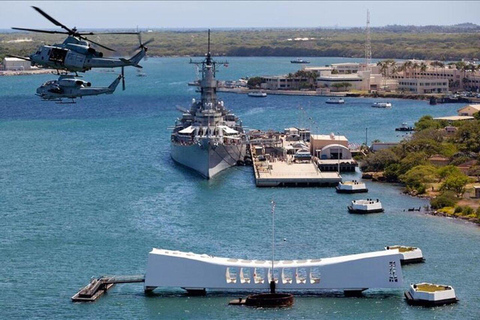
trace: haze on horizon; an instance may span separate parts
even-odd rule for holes
[[[164,28],[168,29],[189,28],[296,28],[335,27],[344,28],[365,26],[367,9],[370,10],[371,27],[379,27],[389,25],[451,25],[468,22],[480,25],[480,2],[462,1],[348,1],[339,2],[327,1],[234,1],[137,1],[93,1],[3,1],[0,16],[0,29],[8,29],[14,27],[56,29],[56,27],[30,7],[37,6],[68,27],[76,26],[78,29],[115,28],[133,29],[137,26],[141,28]]]

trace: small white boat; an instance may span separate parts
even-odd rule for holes
[[[402,265],[407,264],[424,262],[425,260],[423,256],[423,254],[420,248],[407,246],[395,245],[393,246],[388,246],[384,248],[387,250],[398,250],[399,253],[403,255],[403,259],[402,257],[401,260]]]
[[[326,100],[325,103],[330,104],[344,104],[345,102],[346,101],[342,98],[330,98]]]
[[[353,181],[349,181],[341,182],[336,186],[336,192],[339,193],[361,193],[368,192],[368,188],[367,188],[365,183],[354,180]]]
[[[393,105],[389,102],[376,102],[372,104],[372,107],[379,108],[391,108],[392,106]]]
[[[419,283],[410,285],[410,289],[405,292],[405,296],[408,303],[412,305],[435,306],[459,302],[454,291],[453,287],[446,285],[440,285],[429,283]]]
[[[267,97],[267,93],[262,91],[252,91],[248,93],[248,96],[251,97]]]
[[[347,207],[350,214],[351,213],[357,213],[361,214],[372,213],[379,213],[384,211],[384,210],[381,203],[378,199],[374,200],[375,199],[362,199],[360,200],[354,200],[352,201],[350,206]]]

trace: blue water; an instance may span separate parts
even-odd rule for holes
[[[188,64],[188,58],[151,58],[143,64],[148,77],[136,78],[134,70],[126,69],[127,89],[108,96],[88,97],[71,106],[41,101],[32,94],[42,82],[56,78],[51,75],[0,77],[0,291],[0,318],[102,319],[163,318],[261,319],[280,318],[309,319],[326,318],[385,319],[461,318],[474,319],[479,317],[480,233],[478,227],[468,223],[404,211],[408,208],[426,205],[427,201],[402,195],[400,187],[369,182],[369,197],[381,199],[386,209],[384,214],[361,216],[347,214],[346,206],[356,195],[337,195],[332,188],[255,188],[252,170],[248,167],[231,168],[209,182],[173,163],[169,155],[169,130],[179,113],[174,106],[188,107],[192,98],[198,96],[187,83],[195,78],[194,67]],[[403,244],[421,247],[427,260],[425,264],[404,267],[405,290],[411,282],[429,281],[453,285],[461,301],[457,305],[435,308],[412,308],[405,303],[402,290],[368,291],[363,298],[345,298],[341,295],[297,296],[294,308],[282,310],[260,310],[227,306],[228,301],[238,295],[211,294],[205,297],[185,297],[181,290],[160,291],[153,297],[144,296],[141,284],[118,285],[93,304],[72,304],[69,298],[93,276],[108,274],[139,274],[145,272],[147,253],[154,247],[249,259],[266,259],[270,253],[270,201],[273,197],[276,203],[277,258],[282,259],[324,257],[380,250],[386,245]],[[241,117],[246,127],[277,130],[296,125],[308,126],[316,133],[337,133],[346,135],[351,142],[362,144],[368,127],[368,140],[397,141],[403,138],[393,129],[404,121],[414,121],[423,115],[443,116],[455,114],[460,105],[429,105],[425,101],[394,100],[392,109],[371,108],[372,99],[347,97],[345,105],[326,105],[323,97],[299,97],[269,96],[264,99],[253,99],[243,95],[220,93],[228,107]],[[218,74],[218,79],[236,79],[244,76],[280,74],[295,71],[299,66],[290,64],[290,58],[228,58],[230,65]],[[112,73],[90,72],[84,77],[95,86],[108,85],[116,76]],[[313,65],[355,60],[332,58],[311,59]],[[360,178],[358,172],[346,178]]]

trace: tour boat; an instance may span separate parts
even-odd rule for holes
[[[424,262],[425,260],[423,256],[423,254],[420,248],[407,246],[393,245],[395,246],[388,246],[384,248],[387,250],[398,250],[399,253],[404,257],[400,259],[402,264],[406,264]]]
[[[291,60],[291,63],[304,64],[308,64],[311,62],[301,59],[302,58],[298,58],[294,60]]]
[[[341,182],[336,186],[336,192],[339,193],[361,193],[368,192],[368,188],[367,188],[365,183],[354,180],[353,181],[349,181]]]
[[[376,102],[372,104],[372,107],[379,108],[391,108],[392,106],[393,105],[389,102]]]
[[[395,131],[404,131],[408,132],[416,130],[414,128],[414,127],[406,125],[408,124],[403,122],[401,126],[396,128]]]
[[[369,288],[403,288],[403,279],[400,260],[403,256],[396,250],[386,250],[335,257],[318,259],[276,260],[255,260],[215,257],[210,255],[153,248],[149,254],[147,264],[144,286],[145,292],[150,292],[156,288],[181,288],[192,294],[205,294],[207,290],[228,291],[269,291],[272,277],[275,282],[276,289],[281,292],[290,291],[307,291],[343,290],[347,292],[361,292]]]
[[[408,303],[412,305],[435,306],[449,304],[458,302],[455,292],[452,286],[444,285],[440,285],[429,283],[419,283],[410,285],[410,289],[405,292],[405,296]]]
[[[345,102],[346,101],[342,98],[330,98],[326,100],[325,103],[330,104],[344,104]]]
[[[374,200],[375,199],[364,199],[360,200],[353,200],[348,208],[349,213],[358,213],[362,214],[371,213],[379,213],[384,211],[384,210],[381,203],[378,199]]]
[[[251,97],[267,97],[267,93],[262,91],[252,91],[248,93],[248,96]]]

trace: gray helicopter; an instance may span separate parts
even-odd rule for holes
[[[96,35],[92,32],[79,32],[76,28],[70,29],[53,18],[38,7],[33,6],[33,8],[52,23],[64,29],[66,31],[56,31],[33,29],[12,27],[12,29],[34,32],[53,34],[67,34],[68,36],[61,44],[47,45],[40,46],[37,51],[28,57],[9,55],[10,56],[26,60],[31,62],[32,66],[37,65],[48,68],[73,72],[84,72],[96,68],[110,68],[131,66],[142,68],[138,63],[145,57],[147,50],[146,45],[152,42],[155,39],[151,39],[144,43],[141,42],[141,35],[137,32],[111,33],[100,33],[103,34],[135,34],[139,36],[140,45],[134,50],[141,50],[129,59],[121,58],[104,58],[103,53],[98,51],[91,47],[90,42],[109,51],[115,51],[115,50],[93,41],[86,38],[85,35]]]
[[[71,101],[66,103],[75,103],[74,99],[83,97],[84,96],[88,96],[104,94],[112,94],[116,89],[120,81],[124,79],[123,75],[119,75],[108,87],[92,87],[90,82],[83,80],[78,76],[70,75],[62,75],[56,80],[51,80],[46,82],[36,90],[36,95],[47,101],[54,101],[64,103],[62,99],[71,99]],[[124,80],[123,87],[125,88]]]

